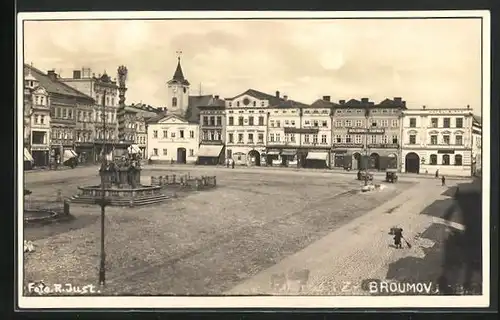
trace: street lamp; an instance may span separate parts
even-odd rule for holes
[[[101,230],[100,257],[99,280],[99,284],[104,287],[105,284],[105,208],[107,204],[107,200],[105,196],[105,186],[107,177],[105,172],[107,164],[107,160],[106,155],[107,155],[106,126],[106,114],[105,103],[106,91],[104,91],[102,99],[102,112],[101,116],[103,127],[103,148],[102,161],[100,173],[101,183],[101,199],[99,200],[99,204],[101,208]]]

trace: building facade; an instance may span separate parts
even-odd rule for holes
[[[238,165],[254,165],[259,166],[266,162],[266,139],[268,127],[268,107],[278,105],[283,101],[278,92],[274,96],[253,89],[249,89],[241,94],[231,98],[226,99],[226,159],[233,159],[234,163]]]
[[[352,99],[348,101],[340,100],[339,105],[335,107],[333,118],[334,123],[333,130],[333,139],[332,150],[334,167],[350,167],[353,171],[361,168],[361,159],[365,156],[368,160],[367,167],[376,170],[385,170],[391,168],[400,169],[401,149],[401,123],[402,113],[406,108],[406,103],[399,96],[392,100],[388,98],[377,104],[364,97],[360,100]]]
[[[414,173],[424,173],[444,175],[470,176],[472,172],[473,123],[474,117],[470,108],[454,109],[429,109],[424,108],[404,110],[404,115],[402,132],[403,136],[403,162],[402,166],[403,172]]]
[[[134,129],[133,133],[134,135],[134,144],[138,146],[141,151],[141,155],[143,159],[148,159],[147,150],[147,143],[148,139],[147,134],[147,120],[157,117],[160,111],[150,106],[142,104],[134,104],[124,107],[128,114],[134,112],[135,116],[130,120],[133,120],[132,125]]]
[[[147,133],[148,135],[147,144],[149,155],[149,160],[154,163],[177,163],[181,164],[192,163],[196,163],[199,144],[199,137],[198,124],[191,123],[179,116],[165,114],[152,119],[148,122]]]
[[[482,156],[482,119],[478,116],[474,116],[472,124],[472,142],[471,140],[472,148],[472,174],[475,175],[481,176],[482,172],[482,165],[483,161]]]
[[[226,135],[225,126],[226,122],[225,115],[225,101],[221,99],[216,94],[208,105],[199,107],[199,115],[200,119],[199,123],[200,129],[200,143],[198,155],[198,164],[208,164],[215,165],[224,163],[225,159],[225,141]]]
[[[93,98],[95,102],[91,108],[86,108],[82,111],[81,133],[83,137],[87,137],[91,129],[92,133],[91,139],[85,138],[76,144],[77,153],[84,154],[92,154],[93,161],[99,161],[99,155],[106,151],[106,154],[115,148],[126,148],[127,146],[124,142],[120,142],[118,138],[118,119],[117,114],[118,106],[118,86],[116,80],[105,73],[101,75],[96,75],[92,73],[90,68],[83,68],[80,70],[73,70],[73,78],[61,78],[61,81],[84,94]],[[91,118],[88,117],[91,112]]]
[[[49,70],[46,74],[39,70],[29,65],[25,65],[25,72],[28,73],[30,69],[32,75],[36,78],[39,84],[48,94],[48,99],[50,107],[50,144],[49,165],[54,164],[58,161],[61,164],[75,156],[77,124],[77,110],[90,109],[94,102],[93,98],[64,83],[58,75],[53,70]]]

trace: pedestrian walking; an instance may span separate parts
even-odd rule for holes
[[[442,186],[445,186],[445,180],[446,180],[444,176],[444,174],[441,178],[442,184]]]
[[[439,176],[439,170],[436,170],[435,175],[436,180]]]
[[[229,168],[230,161],[229,157],[226,161],[226,167]]]
[[[398,249],[402,248],[402,244],[401,239],[403,238],[402,234],[403,230],[402,228],[395,228],[394,231],[394,244],[397,249]]]
[[[234,169],[235,165],[235,161],[233,159],[231,162],[232,169]]]

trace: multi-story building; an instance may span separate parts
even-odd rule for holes
[[[339,105],[335,107],[333,118],[334,123],[333,132],[333,142],[332,149],[334,156],[333,163],[334,167],[349,167],[355,170],[361,168],[361,160],[364,155],[368,160],[368,168],[379,170],[384,170],[388,168],[398,168],[401,156],[400,142],[401,138],[401,124],[402,111],[406,109],[406,102],[399,97],[392,99],[387,99],[377,104],[364,97],[360,100],[352,99],[348,101],[340,100]]]
[[[266,140],[268,125],[268,107],[280,105],[284,100],[277,91],[275,96],[252,89],[250,89],[234,97],[226,99],[226,158],[235,160],[235,164],[244,165],[254,165],[259,166],[266,161]]]
[[[323,167],[328,165],[327,160],[331,146],[331,108],[328,102],[318,101],[309,106],[305,104],[291,100],[287,96],[283,96],[283,100],[278,105],[270,107],[268,111],[269,118],[267,148],[267,161],[268,165],[295,166],[312,166],[319,165]]]
[[[77,111],[83,109],[89,109],[94,103],[93,98],[62,82],[60,77],[53,70],[49,70],[46,74],[31,66],[25,64],[25,73],[31,70],[31,74],[38,80],[38,85],[43,88],[48,94],[50,109],[50,150],[49,163],[54,163],[58,158],[61,163],[75,156],[75,143],[77,123]]]
[[[101,153],[106,149],[106,154],[115,148],[125,148],[129,145],[118,139],[118,120],[117,116],[118,104],[118,86],[115,80],[105,73],[101,75],[96,75],[92,73],[90,68],[83,68],[80,70],[73,70],[73,78],[61,78],[62,81],[73,88],[93,98],[95,102],[91,108],[85,108],[80,111],[82,116],[79,128],[82,141],[77,143],[77,152],[88,154],[93,154],[94,161],[98,161]],[[92,131],[91,139],[87,139],[91,129]],[[103,120],[106,122],[105,126]]]
[[[147,121],[159,115],[159,110],[150,106],[142,104],[133,104],[130,106],[125,107],[126,111],[135,113],[135,117],[133,117],[133,124],[135,137],[134,144],[138,146],[141,151],[141,155],[143,159],[147,159]]]
[[[472,174],[481,176],[482,172],[482,120],[480,116],[473,116],[472,128],[472,142],[471,140],[472,148]]]
[[[472,156],[474,117],[470,108],[442,109],[431,109],[424,106],[420,109],[409,109],[404,111],[402,132],[403,136],[403,162],[402,166],[403,172],[414,173],[424,173],[444,175],[451,175],[470,176],[472,172]]]
[[[28,68],[27,73],[24,78],[24,137],[24,142],[25,146],[24,151],[25,160],[29,160],[31,165],[36,166],[48,166],[49,162],[50,140],[50,104],[49,95],[46,89],[39,85],[39,82],[32,74],[31,68]]]
[[[156,163],[161,163],[174,162],[182,164],[191,163],[196,163],[199,144],[199,139],[198,124],[189,122],[185,119],[174,114],[163,114],[151,119],[148,123],[147,132],[148,137],[147,142],[147,148],[149,155],[149,160]]]
[[[198,154],[198,164],[210,164],[214,165],[224,163],[225,159],[225,138],[226,134],[225,129],[225,101],[221,99],[216,94],[207,106],[199,106],[199,115],[200,119],[199,123],[200,129],[200,144]]]

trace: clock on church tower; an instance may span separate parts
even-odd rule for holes
[[[168,111],[171,113],[176,114],[180,116],[185,116],[188,107],[189,99],[189,89],[190,83],[184,77],[180,61],[180,55],[178,58],[178,63],[172,79],[168,82],[169,96]]]

